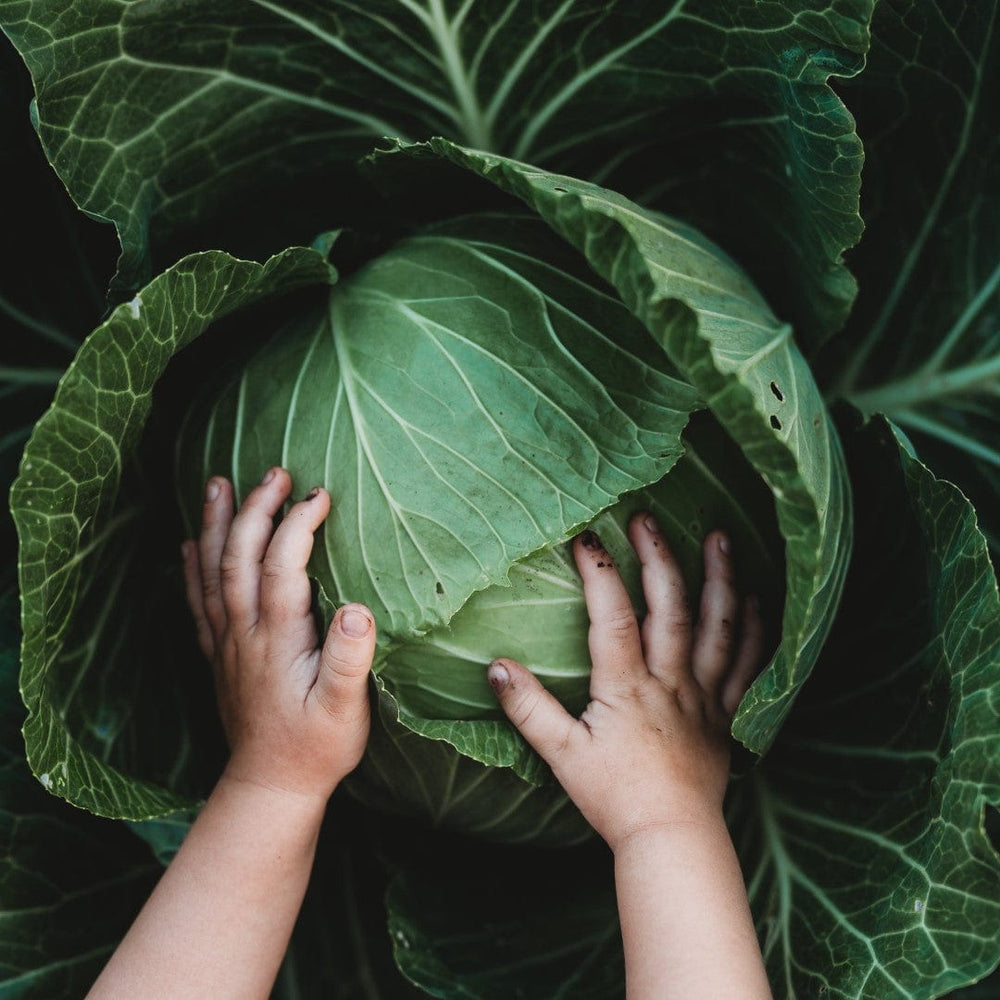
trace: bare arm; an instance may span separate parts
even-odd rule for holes
[[[614,853],[629,1000],[656,998],[765,1000],[771,996],[751,917],[742,875],[722,814],[729,764],[729,722],[762,657],[762,627],[754,602],[738,602],[724,534],[712,533],[705,544],[706,578],[698,627],[693,629],[682,576],[657,526],[647,514],[631,519],[630,538],[640,558],[648,615],[640,627],[615,565],[594,534],[586,531],[573,545],[590,614],[591,702],[579,720],[572,718],[526,668],[507,659],[493,662],[488,676],[507,715],[551,767],[564,788]]]
[[[330,497],[320,489],[294,506],[275,530],[272,521],[292,489],[288,472],[275,468],[249,496],[234,519],[231,484],[217,477],[208,483],[201,538],[183,546],[188,597],[198,626],[199,644],[214,668],[220,711],[232,753],[224,773],[170,866],[92,989],[89,997],[162,997],[265,998],[269,995],[303,898],[327,801],[335,786],[361,759],[369,729],[368,676],[376,635],[370,611],[359,604],[339,609],[321,649],[310,610],[310,587],[305,571],[315,532],[329,511]]]

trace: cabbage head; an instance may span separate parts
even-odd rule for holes
[[[197,532],[202,485],[211,474],[231,475],[242,498],[272,463],[287,466],[297,486],[324,484],[334,500],[311,566],[324,619],[346,600],[364,600],[373,610],[381,632],[375,669],[384,725],[353,788],[364,798],[391,808],[412,808],[437,823],[503,838],[560,841],[586,835],[586,825],[505,720],[485,680],[485,665],[494,655],[512,655],[528,664],[574,713],[588,703],[587,613],[566,539],[586,524],[598,530],[626,573],[636,605],[642,607],[638,568],[624,531],[629,513],[645,507],[657,513],[696,584],[703,535],[723,523],[736,539],[746,577],[779,613],[782,560],[770,494],[708,413],[699,393],[605,283],[538,218],[510,213],[464,217],[426,228],[375,257],[289,321],[221,388],[212,385],[188,417],[177,458],[192,535]],[[694,243],[690,268],[734,289],[742,276],[717,249]]]

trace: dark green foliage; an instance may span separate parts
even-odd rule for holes
[[[287,456],[305,478],[316,440],[356,458],[356,511],[335,519],[316,559],[346,552],[372,510],[396,542],[396,562],[357,557],[350,588],[316,571],[321,614],[344,598],[376,601],[387,628],[373,688],[383,722],[353,789],[368,805],[419,813],[410,821],[335,796],[310,892],[274,996],[619,998],[623,974],[608,856],[602,847],[504,847],[427,828],[449,823],[491,835],[568,842],[585,832],[541,765],[498,717],[479,671],[481,620],[507,654],[517,631],[503,624],[544,571],[556,589],[574,588],[559,542],[597,515],[613,538],[628,506],[610,506],[622,490],[668,484],[641,500],[677,517],[672,541],[690,563],[700,534],[721,519],[742,524],[741,564],[764,599],[776,652],[734,720],[744,751],[727,808],[777,997],[992,999],[1000,950],[1000,636],[995,560],[1000,542],[1000,197],[998,5],[994,0],[612,3],[532,0],[410,3],[0,0],[0,104],[0,157],[9,203],[0,288],[0,475],[6,483],[30,434],[11,499],[19,538],[23,644],[18,699],[10,526],[0,540],[0,994],[13,997],[80,996],[180,840],[224,757],[210,689],[187,622],[176,562],[182,515],[208,466],[244,483]],[[320,377],[293,343],[297,335],[330,340],[353,423],[312,410],[293,422],[280,378]],[[507,369],[521,382],[521,403],[501,420],[471,405],[449,423],[426,400],[450,380],[478,399],[503,386]],[[213,446],[192,416],[177,468],[172,450],[190,400],[201,392],[212,406]],[[424,681],[445,652],[457,672],[443,710]],[[573,704],[588,664],[553,646],[538,658],[582,661],[559,693]],[[530,517],[482,501],[483,483],[501,484]],[[516,482],[490,434],[540,473]],[[456,502],[418,506],[443,481]],[[842,409],[835,427],[827,409],[846,397],[865,413]],[[104,289],[122,252],[108,311]],[[246,362],[279,330],[263,362]],[[132,824],[90,816],[60,798]]]

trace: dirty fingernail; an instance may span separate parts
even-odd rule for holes
[[[212,502],[218,498],[221,488],[219,482],[213,478],[208,481],[205,492],[205,497],[207,502]]]
[[[510,675],[508,669],[501,663],[495,661],[489,665],[487,672],[487,679],[493,689],[498,693],[502,692],[510,681]]]
[[[587,529],[580,534],[581,544],[586,548],[590,550],[601,550],[603,547],[599,537],[594,531]]]
[[[371,621],[363,612],[353,609],[344,612],[341,617],[340,626],[343,633],[351,637],[360,638],[367,634],[371,625]]]
[[[321,488],[317,486],[311,489],[304,499],[307,502],[312,500],[320,494]]]

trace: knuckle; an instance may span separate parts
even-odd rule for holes
[[[675,591],[671,596],[671,600],[664,611],[663,616],[669,627],[679,629],[689,629],[692,624],[692,609],[686,594],[679,594]]]
[[[262,578],[271,582],[278,582],[286,578],[292,570],[273,557],[267,556],[264,560],[261,567]]]
[[[335,642],[324,647],[323,660],[325,668],[338,675],[352,677],[362,674],[367,674],[370,662],[360,649],[343,646]]]
[[[541,695],[536,691],[529,691],[521,694],[511,707],[510,718],[516,727],[520,729],[529,724],[534,716],[539,705]]]
[[[640,704],[645,701],[648,692],[644,684],[640,681],[636,679],[628,679],[620,688],[616,690],[611,700],[620,705],[633,705]]]
[[[731,648],[735,637],[735,628],[733,620],[726,617],[721,617],[714,625],[713,634],[715,645],[720,648],[725,649]]]
[[[736,631],[732,620],[724,618],[708,622],[699,623],[697,646],[714,662],[724,663],[728,660],[735,646]]]
[[[664,616],[663,628],[667,635],[673,638],[686,638],[689,634],[691,630],[691,618],[689,613],[685,611]]]
[[[694,682],[682,681],[672,690],[671,694],[675,704],[685,713],[704,714],[706,700],[704,691]]]
[[[346,698],[343,690],[324,685],[316,688],[314,697],[325,714],[339,721],[345,713],[352,707],[352,703]]]
[[[610,612],[595,623],[595,627],[604,635],[612,639],[627,639],[633,635],[637,627],[637,619],[631,609],[619,608]]]
[[[239,576],[242,569],[242,562],[230,550],[223,553],[220,561],[219,572],[220,578],[223,584],[230,582]]]

